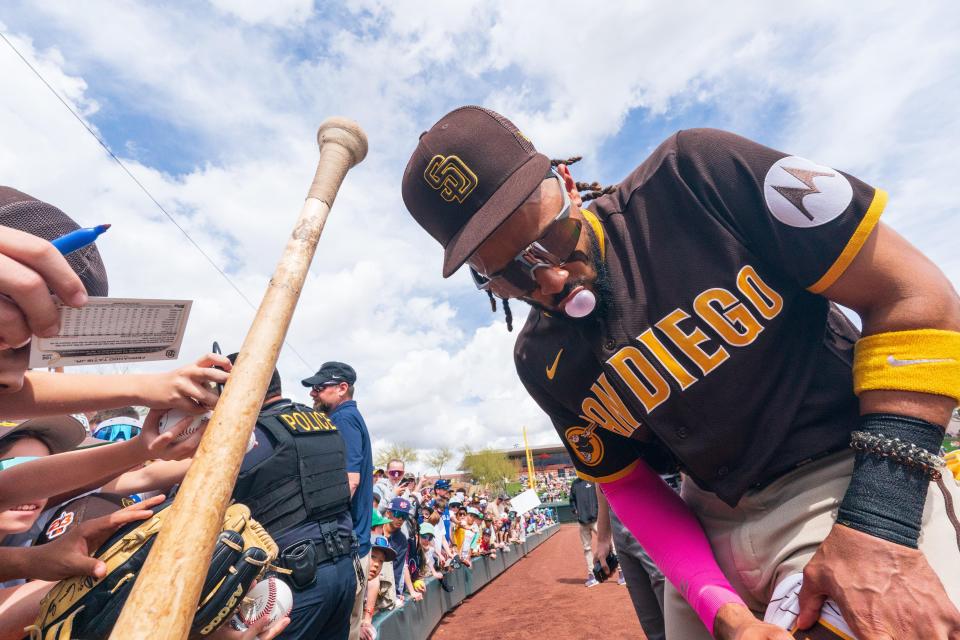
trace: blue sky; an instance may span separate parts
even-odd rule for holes
[[[370,156],[348,175],[325,232],[289,339],[314,367],[329,359],[349,360],[360,372],[359,399],[378,444],[399,440],[424,449],[442,445],[511,446],[525,424],[534,442],[556,442],[552,427],[524,393],[511,367],[512,337],[463,273],[445,281],[439,277],[440,249],[408,218],[399,195],[400,176],[418,135],[451,108],[470,103],[487,105],[509,116],[548,156],[585,155],[575,171],[578,178],[616,183],[674,130],[700,126],[724,127],[778,148],[852,173],[891,192],[886,220],[940,264],[955,284],[960,283],[954,168],[960,133],[955,107],[960,101],[960,17],[948,1],[909,7],[895,2],[812,2],[775,8],[768,3],[610,2],[597,4],[585,20],[581,2],[525,3],[467,0],[456,3],[364,0],[316,5],[309,0],[158,3],[90,1],[79,12],[72,4],[47,1],[4,3],[0,27],[252,299],[258,301],[304,195],[316,161],[315,128],[329,114],[357,118],[370,136]],[[61,206],[81,222],[116,224],[103,246],[114,295],[195,299],[186,351],[202,352],[213,338],[237,346],[253,314],[6,48],[0,45],[0,73],[6,85],[0,100],[1,180]],[[287,352],[279,363],[287,387],[296,393],[309,367]]]

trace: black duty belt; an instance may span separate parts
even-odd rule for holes
[[[353,554],[356,548],[356,536],[352,533],[347,535],[322,527],[320,539],[309,538],[292,543],[280,551],[279,558],[280,565],[285,569],[289,570],[288,578],[292,586],[297,590],[302,590],[314,585],[317,566]]]

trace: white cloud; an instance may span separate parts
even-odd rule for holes
[[[238,18],[244,22],[252,25],[263,24],[278,26],[299,25],[305,22],[310,16],[313,5],[313,0],[274,0],[268,3],[255,0],[211,0],[211,4],[224,13]]]
[[[513,446],[525,424],[534,443],[557,440],[547,420],[526,396],[512,368],[512,341],[499,316],[483,316],[486,303],[462,277],[439,278],[440,249],[407,217],[399,196],[400,176],[418,134],[449,109],[463,103],[485,104],[505,112],[549,155],[585,153],[584,177],[615,180],[622,176],[600,174],[611,160],[595,156],[602,147],[639,161],[644,153],[621,134],[626,118],[641,116],[660,129],[689,113],[700,113],[735,130],[760,132],[768,143],[851,172],[888,188],[893,196],[887,218],[960,283],[953,170],[960,134],[953,109],[960,97],[955,71],[960,66],[959,17],[942,5],[811,2],[775,13],[768,3],[645,5],[626,1],[584,11],[582,3],[471,2],[431,4],[361,0],[309,12],[311,3],[213,3],[217,7],[87,2],[83,11],[55,2],[15,4],[4,30],[77,110],[105,126],[150,117],[115,147],[124,154],[149,150],[155,126],[196,144],[197,166],[179,176],[127,159],[132,170],[257,304],[307,190],[316,160],[315,127],[326,114],[356,117],[370,136],[370,157],[349,173],[329,220],[288,338],[315,367],[328,358],[350,361],[359,370],[358,398],[375,438],[426,446]],[[237,348],[253,313],[14,56],[0,49],[0,73],[7,87],[0,101],[0,179],[62,207],[83,223],[114,222],[101,244],[116,295],[195,298],[186,352],[205,350],[214,338],[227,348]],[[280,362],[285,384],[304,399],[298,381],[308,368],[286,350]]]

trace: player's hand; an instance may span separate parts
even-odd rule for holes
[[[153,409],[165,409],[176,408],[195,414],[214,409],[219,397],[206,383],[225,384],[228,379],[232,364],[224,355],[209,353],[192,364],[169,372],[139,376],[142,380],[140,403]],[[220,367],[223,371],[211,367]]]
[[[738,603],[728,603],[720,607],[714,622],[714,635],[717,640],[792,640],[793,636],[786,630],[776,625],[760,621],[755,617],[745,605]]]
[[[106,563],[89,555],[94,552],[119,528],[129,523],[150,518],[153,514],[152,508],[163,502],[165,496],[159,495],[105,516],[84,522],[70,529],[67,533],[51,542],[31,548],[34,554],[32,565],[37,571],[28,577],[41,580],[56,581],[75,576],[89,576],[99,579],[106,575]]]
[[[188,438],[180,442],[175,441],[192,423],[193,417],[189,416],[181,420],[163,433],[159,433],[159,419],[168,412],[160,410],[151,410],[144,419],[141,433],[136,440],[141,445],[143,459],[181,460],[192,456],[199,444],[203,430],[199,429]]]
[[[605,574],[608,577],[612,575],[612,571],[607,564],[607,558],[610,554],[612,550],[612,533],[608,536],[604,536],[598,535],[596,544],[594,550],[594,557],[598,559]]]
[[[938,577],[933,571],[922,552],[878,538],[842,525],[835,524],[803,572],[803,584],[799,594],[800,614],[797,621],[799,628],[807,629],[817,621],[823,601],[829,597],[837,603],[848,625],[859,640],[892,640],[902,638],[940,638],[954,640],[960,639],[960,613],[948,598]]]
[[[29,341],[32,335],[51,337],[59,332],[59,313],[50,292],[54,293],[67,305],[78,307],[87,303],[87,293],[83,284],[64,258],[51,243],[31,234],[6,227],[0,227],[0,292],[7,298],[0,298],[0,349],[21,347]]]

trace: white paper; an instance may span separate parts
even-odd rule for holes
[[[32,337],[29,367],[55,367],[168,360],[176,359],[179,353],[192,303],[188,300],[169,300],[91,297],[85,306],[78,309],[59,304],[61,316],[60,335],[50,338]]]
[[[523,514],[539,506],[541,502],[536,492],[532,489],[528,489],[510,499],[510,508],[519,514]]]
[[[799,594],[802,584],[803,576],[801,572],[787,576],[776,587],[764,617],[764,621],[777,625],[792,632],[800,613]],[[835,638],[839,640],[856,640],[842,616],[839,608],[833,600],[827,599],[821,609],[821,616],[818,622],[811,631],[811,637],[824,638]]]

